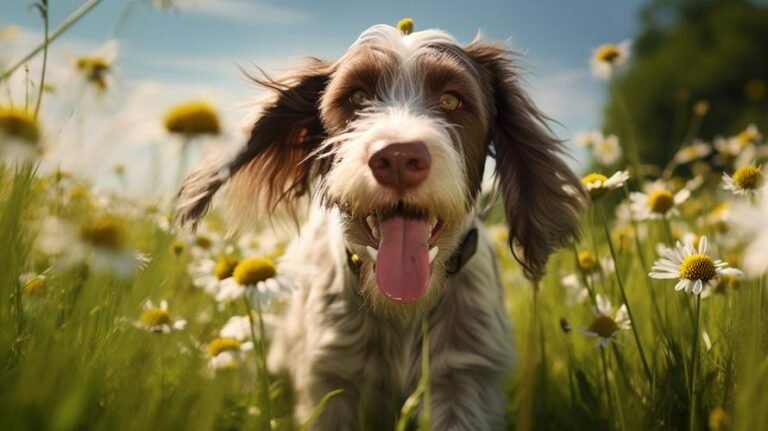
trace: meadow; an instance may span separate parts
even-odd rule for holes
[[[292,423],[290,393],[281,378],[264,372],[270,328],[287,295],[273,277],[292,232],[278,234],[268,227],[229,238],[226,216],[214,210],[195,234],[183,231],[173,223],[173,194],[143,198],[94,186],[93,181],[45,163],[43,147],[56,146],[55,137],[41,132],[48,119],[38,115],[35,102],[45,98],[44,78],[28,75],[35,84],[27,103],[0,98],[0,361],[0,429],[7,430],[168,430],[311,429],[311,423]],[[497,207],[485,218],[497,246],[518,359],[509,376],[508,429],[525,430],[768,430],[768,300],[768,196],[762,164],[768,156],[767,141],[754,123],[706,142],[696,138],[698,127],[707,120],[708,102],[703,100],[688,105],[689,134],[666,166],[650,166],[637,158],[637,144],[595,131],[575,137],[592,156],[582,181],[593,199],[583,217],[583,237],[551,257],[546,277],[536,285],[525,279],[507,246],[507,232]],[[215,108],[200,100],[171,107],[160,121],[169,134],[189,143],[202,136],[222,133]],[[629,54],[620,44],[605,44],[594,52],[595,77],[608,80]],[[429,429],[429,408],[420,402],[428,392],[428,372],[422,385],[403,407],[400,430],[411,417],[418,429]],[[108,60],[82,57],[72,65],[89,85],[107,86],[111,66]],[[186,161],[179,155],[178,172],[186,171]],[[0,75],[2,82],[21,69]],[[48,54],[45,43],[38,55]]]

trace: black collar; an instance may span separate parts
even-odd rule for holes
[[[463,267],[473,256],[476,253],[478,241],[478,231],[476,227],[472,227],[463,237],[461,243],[448,260],[445,265],[446,271],[448,275],[452,275],[458,273]],[[360,267],[362,262],[359,256],[347,248],[346,250],[348,267],[355,273],[359,273]]]

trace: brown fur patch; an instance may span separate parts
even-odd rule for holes
[[[585,191],[579,179],[564,162],[561,157],[564,151],[562,142],[553,136],[546,123],[548,118],[539,111],[521,88],[518,70],[510,52],[501,45],[483,42],[474,42],[466,47],[466,51],[486,69],[486,78],[491,85],[495,117],[491,136],[496,158],[496,174],[499,181],[510,231],[509,244],[529,279],[538,280],[543,276],[549,255],[561,246],[579,235],[579,216],[587,201]]]

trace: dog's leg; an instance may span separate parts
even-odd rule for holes
[[[447,295],[430,314],[430,350],[432,401],[432,425],[434,430],[468,430],[479,431],[504,429],[506,397],[502,386],[512,359],[512,335],[504,308],[504,302],[493,255],[487,243],[479,246],[476,255],[460,273],[450,278]]]

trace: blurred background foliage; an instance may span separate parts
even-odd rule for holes
[[[688,138],[696,104],[702,101],[708,103],[709,109],[698,130],[698,137],[709,140],[719,134],[735,134],[752,122],[762,130],[768,126],[768,3],[743,0],[652,0],[639,12],[643,28],[633,42],[632,61],[623,74],[612,82],[604,114],[604,127],[607,133],[616,133],[623,142],[636,141],[641,162],[663,166],[674,154],[682,142]]]

